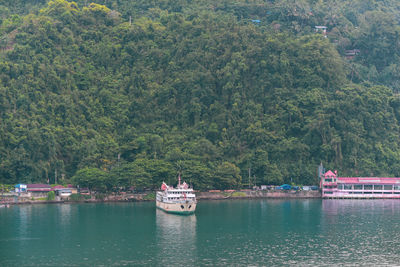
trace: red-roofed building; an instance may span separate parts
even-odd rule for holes
[[[321,181],[320,181],[322,192],[322,197],[325,198],[400,198],[400,177],[338,177],[336,172],[328,171],[321,175]]]
[[[48,192],[52,191],[52,189],[50,185],[46,184],[27,184],[27,192]]]
[[[53,191],[57,189],[64,189],[65,187],[61,185],[55,185],[57,186],[53,186],[52,189]]]
[[[48,192],[52,191],[52,189],[50,185],[46,184],[27,184],[27,192],[30,196],[35,197],[43,197],[47,196]]]

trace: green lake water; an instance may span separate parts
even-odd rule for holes
[[[259,200],[200,201],[195,215],[187,216],[171,215],[155,209],[155,203],[124,203],[29,205],[13,206],[9,208],[0,208],[0,266],[186,266],[277,266],[282,265],[319,266],[400,265],[400,200],[276,200],[265,199]]]

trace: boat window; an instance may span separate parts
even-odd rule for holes
[[[354,185],[354,190],[362,190],[362,188],[363,190],[362,185]]]
[[[332,182],[332,179],[330,179],[326,178],[325,181],[326,182]]]
[[[398,185],[394,185],[394,190],[400,190],[400,186]]]
[[[341,184],[339,184],[337,188],[340,190],[343,190],[343,185]]]
[[[384,190],[392,190],[393,186],[391,185],[384,185]]]
[[[374,185],[374,190],[382,190],[383,188],[383,186],[381,185]]]

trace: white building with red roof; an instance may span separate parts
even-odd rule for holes
[[[320,184],[323,198],[400,198],[400,177],[341,177],[337,176],[337,171],[333,172],[329,170],[321,175]]]

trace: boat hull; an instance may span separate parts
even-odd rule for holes
[[[168,213],[174,214],[185,215],[189,215],[194,213],[196,208],[197,203],[190,202],[186,203],[166,203],[158,201],[156,201],[156,207]]]

